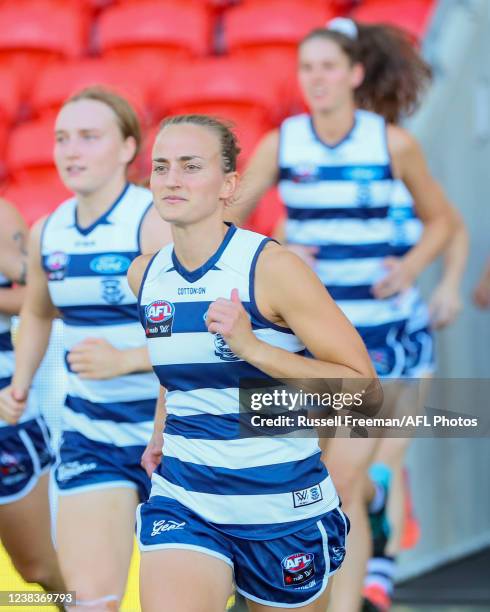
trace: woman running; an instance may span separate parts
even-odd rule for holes
[[[153,475],[151,498],[138,509],[138,534],[141,551],[141,599],[144,612],[161,611],[162,601],[173,612],[215,612],[225,608],[234,574],[237,590],[247,599],[251,611],[291,609],[323,612],[326,608],[328,578],[342,563],[347,524],[315,438],[283,437],[239,437],[239,394],[240,378],[328,378],[371,377],[375,374],[360,338],[328,295],[318,278],[298,257],[263,236],[223,223],[226,203],[233,197],[237,184],[236,161],[238,150],[234,135],[219,121],[202,115],[182,115],[165,120],[154,144],[151,183],[155,204],[162,218],[171,224],[174,244],[161,249],[154,257],[139,257],[129,269],[129,283],[138,298],[153,367],[167,393],[163,459]],[[303,357],[305,345],[314,358]]]
[[[468,252],[468,235],[463,221],[457,210],[453,211],[457,227],[444,254],[444,267],[442,276],[432,293],[429,304],[425,303],[417,289],[402,339],[405,354],[402,378],[407,379],[394,408],[394,416],[420,413],[428,390],[428,382],[436,371],[433,329],[441,329],[453,323],[461,308],[461,297],[460,288]],[[391,473],[388,502],[382,513],[388,517],[384,528],[379,534],[377,517],[372,517],[373,534],[373,555],[368,564],[363,596],[372,606],[365,605],[365,610],[378,610],[384,612],[390,609],[393,592],[397,556],[402,548],[410,548],[416,545],[420,531],[416,519],[406,512],[411,505],[407,474],[404,470],[404,458],[412,438],[408,436],[400,438],[386,437],[379,442],[370,472],[375,481],[380,474],[382,480],[387,468]],[[403,183],[397,181],[393,189],[390,206],[390,216],[394,225],[392,243],[394,250],[402,253],[417,244],[423,229],[421,222],[415,215],[413,199]],[[414,379],[425,380],[421,385],[414,385]]]
[[[430,174],[419,145],[406,130],[383,119],[389,114],[397,117],[413,111],[430,76],[429,69],[402,33],[390,27],[360,25],[346,18],[309,33],[299,46],[299,83],[311,113],[288,118],[279,129],[265,135],[246,171],[235,214],[242,223],[267,189],[277,183],[287,208],[286,239],[300,255],[312,265],[329,292],[362,336],[379,375],[396,377],[402,375],[405,355],[401,340],[415,297],[410,287],[422,271],[443,249],[451,230],[451,211],[442,190]],[[359,605],[366,564],[371,548],[366,503],[375,511],[384,506],[384,487],[375,486],[365,475],[375,450],[376,439],[355,439],[334,439],[329,445],[329,466],[353,526],[349,551],[342,571],[336,581],[332,605],[334,611],[356,610]],[[414,199],[416,212],[424,225],[424,231],[416,246],[401,254],[392,248],[393,224],[389,216],[391,194],[396,177],[403,181]]]
[[[62,204],[48,217],[33,226],[30,244],[27,295],[22,309],[16,354],[16,368],[11,385],[2,392],[2,402],[21,413],[25,406],[32,379],[46,350],[53,319],[59,313],[64,322],[65,359],[68,372],[68,390],[62,413],[62,436],[56,473],[59,496],[57,524],[57,543],[59,560],[66,587],[77,594],[76,610],[116,610],[123,595],[133,545],[134,513],[138,500],[147,499],[149,479],[140,465],[141,455],[152,433],[152,421],[158,390],[158,381],[152,372],[134,300],[126,281],[126,272],[133,259],[143,252],[153,252],[167,241],[167,228],[153,208],[150,192],[127,182],[127,168],[136,156],[140,143],[140,130],[136,114],[122,97],[100,88],[88,88],[70,98],[59,112],[55,126],[55,160],[61,179],[76,196]]]
[[[12,406],[0,401],[0,540],[11,558],[14,566],[26,582],[38,583],[47,590],[65,591],[51,537],[51,522],[48,495],[49,471],[53,461],[47,427],[41,415],[38,397],[34,392],[25,410],[21,411]],[[4,200],[0,200],[0,390],[10,386],[14,365],[14,355],[11,335],[12,315],[18,314],[23,300],[26,275],[26,251],[27,229],[19,213]]]

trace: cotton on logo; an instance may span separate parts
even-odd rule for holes
[[[161,323],[166,321],[172,318],[174,314],[174,306],[169,302],[162,300],[158,300],[153,302],[146,307],[146,319],[152,323]]]

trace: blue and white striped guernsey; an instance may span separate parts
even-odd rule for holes
[[[292,532],[299,527],[297,521],[309,520],[337,507],[338,497],[329,475],[321,460],[317,439],[293,437],[239,437],[239,378],[268,378],[264,373],[234,355],[220,335],[213,335],[206,330],[205,317],[210,304],[220,297],[229,297],[233,288],[237,288],[244,307],[250,315],[254,334],[263,341],[291,352],[303,353],[305,347],[290,330],[271,323],[258,312],[254,297],[254,274],[258,256],[269,239],[261,235],[230,226],[218,251],[198,270],[189,273],[178,261],[170,244],[158,252],[146,270],[139,296],[140,314],[146,330],[151,360],[161,384],[167,388],[166,405],[167,415],[164,436],[164,459],[152,477],[152,494],[175,499],[222,530],[235,535],[265,539]]]
[[[12,343],[11,330],[12,321],[11,317],[0,312],[0,389],[4,388],[10,384],[14,370],[15,361],[14,358],[14,352]],[[19,421],[21,423],[37,417],[39,413],[38,406],[34,397],[29,396],[26,408],[23,413]],[[10,288],[12,285],[11,281],[4,276],[0,274],[0,288]],[[0,419],[0,428],[10,426],[4,420]]]
[[[412,295],[396,296],[383,300],[375,300],[371,292],[372,285],[385,275],[381,262],[385,256],[404,254],[410,247],[395,248],[395,224],[390,214],[394,183],[386,137],[386,125],[382,117],[370,112],[357,110],[353,127],[345,138],[334,146],[327,146],[316,134],[310,115],[302,114],[283,121],[280,132],[279,164],[280,170],[279,190],[287,208],[286,234],[288,242],[319,247],[316,271],[333,298],[356,327],[382,327],[405,320],[409,313],[413,299]]]
[[[410,248],[416,245],[422,235],[423,229],[423,225],[420,219],[416,215],[414,205],[413,198],[406,186],[402,181],[396,179],[391,199],[390,215],[394,228],[394,233],[392,242],[396,253],[402,255]],[[411,333],[429,326],[430,322],[429,311],[427,305],[422,298],[417,287],[414,286],[411,313],[407,325],[406,333]]]
[[[139,325],[136,301],[127,283],[126,273],[133,259],[140,254],[139,234],[142,221],[151,204],[151,194],[148,190],[128,184],[123,192],[110,209],[88,228],[80,228],[77,221],[77,199],[70,199],[58,207],[47,220],[41,242],[42,260],[48,279],[49,292],[53,303],[61,313],[64,324],[63,333],[65,356],[73,346],[88,338],[103,338],[119,349],[135,348],[145,345],[145,338]],[[75,431],[93,441],[125,447],[136,445],[146,445],[151,436],[155,402],[158,392],[158,382],[152,372],[130,374],[106,380],[84,380],[70,370],[66,361],[68,372],[67,395],[62,414],[62,427],[65,432]]]

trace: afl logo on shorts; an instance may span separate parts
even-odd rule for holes
[[[171,336],[173,321],[175,312],[175,308],[173,304],[164,300],[157,300],[146,306],[145,311],[145,316],[146,322],[145,329],[147,337],[167,337]]]
[[[282,568],[284,585],[287,586],[299,587],[307,582],[311,582],[315,575],[314,554],[312,553],[299,552],[290,555],[284,558],[281,563]]]
[[[51,253],[45,257],[45,268],[48,273],[48,280],[52,281],[63,280],[65,276],[68,263],[70,258],[68,254],[64,252],[60,251],[56,251]]]

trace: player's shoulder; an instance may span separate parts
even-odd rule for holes
[[[25,229],[26,225],[25,221],[20,213],[14,205],[8,201],[0,197],[0,233],[10,233],[10,230]]]
[[[269,281],[274,283],[287,282],[306,267],[303,261],[294,253],[282,245],[271,239],[264,247],[257,261],[257,274],[261,276],[262,280]]]
[[[132,262],[127,272],[128,284],[135,295],[137,295],[141,286],[146,271],[151,261],[155,256],[154,252],[153,254],[145,254],[137,256]]]
[[[419,147],[417,140],[408,130],[398,125],[392,124],[387,124],[387,140],[389,149],[392,154],[401,154],[408,153],[415,150]]]

